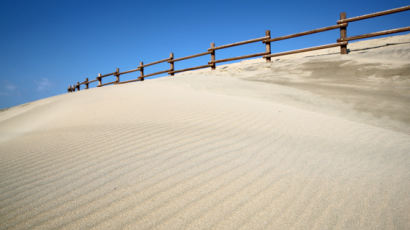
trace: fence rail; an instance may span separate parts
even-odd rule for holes
[[[370,18],[386,15],[396,13],[405,11],[410,10],[410,4],[409,6],[405,6],[393,9],[388,10],[364,15],[350,18],[338,20],[337,23],[339,24],[349,22],[357,21]]]
[[[308,31],[298,33],[284,36],[279,37],[264,41],[267,42],[273,42],[288,39],[303,36],[312,34],[322,32],[331,30],[338,29],[341,27],[346,27],[347,25],[347,23],[342,23],[344,24],[335,25],[321,28]]]
[[[216,47],[212,47],[208,49],[208,51],[217,50],[231,47],[247,44],[257,42],[263,41],[269,38],[267,37],[263,37],[259,38],[243,41],[229,44]]]
[[[115,84],[121,84],[139,81],[144,81],[145,78],[167,73],[168,75],[172,76],[176,73],[206,68],[216,69],[216,63],[220,63],[244,59],[258,57],[262,57],[269,63],[272,57],[287,55],[335,47],[340,47],[340,54],[348,54],[347,46],[349,41],[385,35],[403,32],[410,31],[410,26],[399,28],[386,30],[365,34],[356,35],[347,37],[347,28],[349,23],[361,20],[402,12],[410,10],[410,5],[378,12],[349,18],[346,18],[346,13],[342,12],[335,25],[320,28],[274,38],[271,38],[270,30],[265,31],[265,36],[224,45],[216,46],[213,42],[205,53],[203,52],[184,57],[174,58],[174,54],[171,52],[169,58],[164,59],[145,64],[142,61],[137,68],[121,72],[118,67],[115,72],[102,75],[100,74],[93,80],[86,79],[82,82],[78,82],[74,85],[70,85],[67,90],[70,92],[79,91],[82,85],[85,85],[85,89],[89,89],[89,85],[98,81],[98,87]],[[317,46],[271,54],[271,43],[283,40],[339,29],[340,33],[340,37],[334,43]],[[215,51],[232,47],[244,45],[259,42],[265,46],[265,52],[258,53],[222,59],[217,60]],[[200,57],[206,55],[210,55],[210,61],[205,65],[196,66],[177,70],[175,70],[175,62],[183,61],[189,59]],[[169,69],[148,74],[144,74],[144,68],[166,62],[170,65]],[[125,81],[121,81],[119,76],[140,71],[140,75],[138,78]],[[111,76],[117,77],[113,82],[102,83],[102,79]]]
[[[348,41],[361,39],[373,37],[384,35],[386,35],[390,34],[403,32],[410,31],[410,25],[409,27],[405,27],[401,28],[388,30],[371,33],[360,35],[355,36],[347,37],[346,38],[342,40],[338,39],[338,41]]]
[[[340,42],[336,43],[324,45],[312,47],[301,49],[290,51],[283,52],[267,55],[263,56],[266,57],[274,57],[286,55],[299,53],[311,51],[323,49],[329,48],[336,47],[344,45],[347,45],[347,42]]]

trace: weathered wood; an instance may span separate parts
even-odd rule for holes
[[[77,82],[77,83],[76,87],[79,92],[80,90],[80,82]]]
[[[116,70],[114,76],[116,77],[116,81],[114,82],[118,83],[120,80],[119,68],[116,68]]]
[[[170,70],[165,70],[163,71],[155,72],[144,76],[144,78],[149,77],[156,75],[157,75],[170,72]]]
[[[144,65],[142,61],[141,60],[139,68],[140,70],[140,77],[138,78],[140,81],[144,81]]]
[[[292,38],[308,35],[321,32],[327,31],[340,28],[341,27],[345,25],[332,25],[334,26],[330,26],[317,29],[306,31],[294,34],[283,36],[278,37],[267,40],[264,40],[264,42],[273,42],[287,39]],[[346,25],[347,27],[347,24]]]
[[[236,57],[224,59],[216,60],[213,62],[209,62],[208,64],[218,63],[231,61],[236,60],[244,59],[249,58],[261,56],[267,55],[269,53],[264,52],[263,53],[259,53],[248,55],[247,55]],[[268,57],[270,56],[265,56]]]
[[[92,83],[97,81],[97,79],[93,79],[95,80],[88,81],[88,83]]]
[[[172,76],[174,76],[174,72],[173,74],[174,68],[174,63],[173,58],[174,60],[174,55],[171,51],[169,59],[171,60],[167,62],[171,63],[170,64],[170,70],[172,70],[168,73]]]
[[[214,50],[215,46],[215,44],[213,41],[211,44],[211,62],[209,63],[208,64],[212,63],[210,64],[212,65],[211,68],[213,70],[215,70],[216,67],[215,62],[215,48]]]
[[[229,44],[216,47],[212,47],[209,49],[207,50],[210,51],[215,50],[222,49],[230,47],[242,45],[251,43],[263,41],[269,38],[265,37],[267,36],[259,38],[243,41]]]
[[[410,5],[402,7],[378,12],[364,15],[350,18],[346,18],[338,20],[337,23],[339,24],[343,23],[356,21],[374,17],[376,17],[384,15],[396,13],[404,11],[410,10]]]
[[[337,40],[340,41],[348,41],[361,39],[373,37],[379,36],[396,33],[408,31],[410,31],[410,27],[402,27],[404,28],[400,28],[394,29],[381,31],[367,34],[359,35],[355,36],[347,37],[342,40],[342,39]]]
[[[110,76],[115,74],[117,72],[114,72],[110,73],[103,75],[99,76],[102,78]]]
[[[266,41],[265,44],[266,48],[265,46],[265,53],[270,54],[271,54],[271,43],[268,41]],[[266,36],[269,41],[271,37],[271,35],[270,30],[266,30],[265,35]],[[266,62],[270,62],[271,60],[271,58],[269,57],[264,58],[266,59]]]
[[[130,82],[142,81],[138,79],[131,79],[133,80],[129,80],[117,83],[119,84],[132,83]]]
[[[98,82],[99,82],[97,87],[101,87],[102,83],[102,78],[101,73],[98,73],[98,77],[97,78]]]
[[[301,49],[290,51],[283,52],[267,55],[263,56],[265,57],[269,56],[270,57],[274,57],[286,55],[298,53],[306,52],[310,51],[323,49],[335,47],[348,44],[347,43],[346,41],[344,42],[342,42],[330,44],[319,46],[312,47]]]
[[[173,71],[171,72],[173,73],[178,73],[188,71],[200,69],[210,67],[212,67],[212,65],[210,64],[206,65],[205,65],[194,67],[189,68]]]
[[[167,62],[171,59],[168,58],[166,59],[164,59],[150,63],[144,65],[141,67],[145,67],[161,63],[166,62]]]
[[[339,24],[345,26],[340,27],[340,40],[345,40],[345,39],[347,36],[347,23],[343,23],[345,24]],[[347,48],[347,44],[340,46],[340,53],[343,54],[347,54],[348,52]],[[346,14],[347,13],[343,12],[341,13],[340,14],[340,20],[342,20],[346,18]]]
[[[113,84],[116,84],[116,81],[111,81],[113,82],[108,82],[101,85],[100,87]]]
[[[138,67],[138,68],[126,71],[122,72],[117,73],[121,75],[125,74],[135,72],[140,70],[140,67]]]
[[[179,58],[173,59],[173,62],[181,61],[184,60],[197,57],[207,55],[212,53],[212,51],[209,51],[205,52],[189,56]]]
[[[86,83],[85,84],[86,88],[84,89],[89,89],[89,81],[88,80],[90,79],[86,78],[85,81]]]

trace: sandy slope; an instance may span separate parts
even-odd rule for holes
[[[344,56],[337,55],[333,49],[307,54],[284,57],[267,64],[257,59],[222,67],[214,71],[207,70],[181,74],[175,77],[96,89],[53,97],[9,109],[0,113],[0,229],[182,229],[404,229],[410,225],[410,185],[409,58],[410,36],[403,36],[351,44],[351,54]]]

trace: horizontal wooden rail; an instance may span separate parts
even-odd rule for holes
[[[139,66],[138,68],[126,71],[122,72],[119,72],[118,75],[120,75],[130,73],[135,72],[140,70]]]
[[[293,38],[307,35],[317,33],[331,30],[338,29],[341,27],[343,27],[347,26],[347,22],[343,24],[335,25],[321,28],[308,31],[298,33],[284,36],[274,38],[269,40],[265,40],[265,42],[271,42],[283,40],[291,38]]]
[[[410,6],[406,6],[402,7],[389,10],[383,11],[378,12],[364,15],[350,18],[339,20],[336,22],[339,24],[343,23],[356,21],[365,19],[369,18],[376,17],[384,15],[396,13],[404,11],[410,10]]]
[[[118,83],[115,81],[111,81],[113,82],[108,82],[100,85],[96,87],[100,87],[108,85],[114,84]]]
[[[87,82],[90,83],[97,82],[99,80],[95,79]]]
[[[129,80],[116,83],[118,84],[122,84],[134,82],[138,81],[142,81],[139,79],[131,79],[133,80]]]
[[[169,58],[165,59],[164,59],[150,63],[142,65],[141,67],[140,65],[140,69],[142,67],[145,67],[161,63],[166,62],[167,62],[171,59]]]
[[[348,37],[342,40],[340,39],[338,39],[338,42],[343,41],[349,41],[361,39],[373,37],[379,36],[396,33],[408,31],[410,31],[410,26],[408,27],[406,27],[394,29],[382,31],[371,33],[360,35]]]
[[[324,49],[329,48],[336,47],[344,45],[347,45],[347,43],[345,40],[344,42],[340,42],[331,44],[324,45],[312,47],[301,49],[290,51],[283,52],[267,55],[263,56],[266,57],[274,57],[286,55],[305,52],[316,50]]]
[[[213,66],[209,64],[207,65],[205,65],[194,67],[184,69],[172,71],[168,73],[178,73],[188,71],[200,69],[205,68]]]
[[[229,61],[237,60],[249,58],[261,56],[263,56],[269,53],[265,52],[262,52],[264,53],[259,53],[248,55],[241,56],[237,57],[230,58],[217,60],[209,62],[207,63],[211,65],[214,63],[228,62]]]
[[[169,62],[175,62],[184,60],[197,57],[206,55],[211,54],[211,51],[207,51],[209,52],[205,52],[189,56],[178,58],[168,61]]]
[[[269,38],[270,37],[265,36],[265,37],[258,38],[234,43],[220,46],[216,47],[212,47],[207,50],[209,51],[216,50],[230,47],[237,46],[250,43],[263,41]]]
[[[113,73],[109,73],[104,75],[98,76],[102,78],[106,77],[117,74],[117,72],[111,72]]]
[[[163,70],[165,71],[161,71],[153,73],[146,75],[143,76],[143,78],[150,77],[155,75],[164,74],[162,73],[167,73],[171,70]]]

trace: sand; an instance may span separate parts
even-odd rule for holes
[[[270,63],[257,59],[217,67],[216,71],[206,70],[189,72],[165,78],[92,89],[53,97],[14,107],[0,112],[0,229],[353,229],[406,229],[410,224],[410,34],[349,44],[350,55],[338,55],[337,48],[277,58]]]

